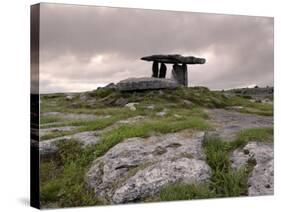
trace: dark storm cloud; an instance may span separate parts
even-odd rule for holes
[[[207,58],[207,63],[203,65],[189,66],[190,84],[207,86],[214,89],[244,86],[255,84],[264,85],[273,85],[273,18],[258,17],[236,16],[150,10],[128,9],[49,4],[43,4],[41,11],[41,73],[40,78],[42,82],[41,92],[53,92],[55,87],[60,91],[71,91],[88,90],[112,82],[116,82],[124,78],[146,76],[150,76],[151,64],[138,60],[143,56],[158,53],[175,53],[205,57]]]

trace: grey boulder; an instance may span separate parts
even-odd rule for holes
[[[204,138],[204,132],[194,132],[186,130],[181,132],[143,138],[136,137],[128,139],[111,148],[105,155],[95,160],[86,175],[86,181],[89,188],[94,189],[97,196],[108,201],[110,203],[122,203],[134,201],[151,196],[158,192],[162,187],[170,183],[180,182],[191,183],[201,183],[206,181],[209,177],[211,170],[204,160],[205,156],[202,147],[202,142]]]

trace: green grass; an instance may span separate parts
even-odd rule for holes
[[[274,131],[273,127],[267,127],[263,128],[255,128],[245,129],[239,132],[236,137],[234,141],[229,143],[230,147],[230,149],[243,148],[249,141],[264,142],[268,143],[269,142],[273,142],[273,135]]]
[[[253,114],[261,115],[266,116],[273,116],[273,106],[272,104],[260,103],[252,102],[248,99],[246,99],[242,97],[236,96],[231,97],[231,98],[226,100],[227,107],[228,106],[242,106],[242,108],[238,110],[239,112]]]
[[[90,163],[95,159],[94,152],[94,148],[90,148],[83,149],[80,144],[75,141],[68,141],[60,144],[58,158],[54,159],[54,161],[48,162],[41,162],[40,173],[40,195],[43,206],[52,203],[56,203],[60,207],[81,206],[101,204],[101,202],[94,196],[94,192],[86,189],[86,185],[84,183],[84,175],[87,170]],[[50,163],[54,164],[50,167]],[[56,174],[50,174],[50,172],[54,173]]]
[[[154,110],[146,109],[147,105],[139,104],[136,111],[132,111],[127,108],[113,108],[99,109],[95,111],[96,114],[105,116],[106,115],[110,116],[106,118],[101,118],[94,120],[83,120],[67,121],[60,123],[49,124],[48,127],[78,126],[79,128],[67,131],[55,132],[51,132],[41,137],[41,140],[44,140],[74,134],[79,132],[100,130],[105,128],[117,122],[117,121],[126,119],[132,117],[137,116],[141,116],[150,117],[151,120],[159,119],[160,118],[156,115],[157,111],[162,111],[163,109],[160,105],[156,105]],[[162,119],[163,123],[164,122],[172,120],[177,120],[185,124],[193,122],[195,125],[195,119],[198,119],[198,126],[204,121],[201,119],[207,119],[208,115],[200,108],[196,107],[192,108],[181,108],[175,107],[177,108],[172,107],[170,108],[166,107],[168,113]],[[204,122],[201,128],[205,128]],[[173,116],[176,114],[178,117]]]
[[[99,119],[91,121],[80,120],[76,121],[67,122],[62,125],[60,124],[59,126],[57,125],[52,126],[52,127],[72,126],[78,126],[79,128],[67,131],[53,132],[51,132],[41,137],[41,140],[51,139],[53,138],[60,137],[68,135],[72,135],[76,133],[87,131],[91,131],[100,130],[105,128],[113,124],[117,121],[123,119],[118,116],[114,116],[114,117],[105,118],[103,119]]]
[[[190,184],[192,185],[181,183],[178,183],[174,184],[168,185],[161,189],[159,196],[159,200],[162,201],[170,201],[183,200],[202,199],[211,198],[215,197],[215,196],[214,192],[210,191],[208,185],[202,185]]]
[[[61,121],[61,118],[56,116],[41,116],[40,119],[40,125],[45,124],[47,124]]]
[[[244,167],[236,171],[231,168],[231,164],[229,158],[229,154],[232,149],[230,148],[229,143],[222,140],[216,137],[210,137],[205,140],[203,145],[206,156],[206,160],[208,164],[211,168],[212,172],[210,180],[210,190],[214,191],[217,197],[227,197],[242,196],[247,194],[247,180],[251,170],[249,167]]]

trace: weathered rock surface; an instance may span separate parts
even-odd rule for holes
[[[186,183],[200,183],[206,181],[209,177],[210,173],[210,169],[204,160],[205,157],[203,153],[202,144],[204,136],[204,132],[194,132],[186,130],[185,131],[157,136],[152,136],[148,138],[130,138],[112,148],[103,156],[94,161],[92,166],[86,175],[86,181],[89,187],[95,189],[95,194],[111,203],[120,203],[134,201],[150,196],[158,192],[165,184],[182,181]]]
[[[274,191],[274,157],[273,144],[269,144],[254,142],[250,142],[242,149],[238,149],[234,151],[231,157],[232,165],[233,169],[239,169],[248,162],[255,165],[252,173],[248,180],[248,186],[249,184],[248,193],[249,196],[268,195],[273,195]]]
[[[41,156],[46,156],[51,155],[57,152],[58,150],[58,145],[60,142],[72,140],[76,140],[82,144],[83,146],[92,145],[96,144],[99,140],[100,134],[100,132],[96,131],[85,131],[87,132],[82,132],[67,136],[64,136],[46,140],[39,142],[39,151]]]
[[[116,84],[117,88],[118,89],[122,91],[129,91],[140,90],[159,89],[174,89],[178,87],[179,85],[174,81],[169,79],[157,78],[128,78],[130,79],[123,80]]]
[[[61,132],[70,131],[75,129],[79,127],[70,126],[66,126],[64,127],[58,127],[44,128],[42,129],[41,127],[40,132],[40,137],[44,136],[50,133],[57,132]]]
[[[244,129],[252,128],[267,127],[272,127],[273,125],[273,117],[255,115],[253,114],[247,114],[224,110],[222,109],[214,109],[210,110],[206,110],[209,115],[211,119],[216,125],[216,129],[214,133],[218,135],[223,139],[229,141],[233,140],[235,137],[236,133]]]
[[[163,161],[157,164],[151,166],[139,172],[134,176],[127,181],[124,185],[116,190],[113,197],[113,203],[121,203],[133,201],[138,199],[147,197],[155,194],[159,192],[160,188],[168,184],[178,182],[180,181],[189,184],[201,182],[206,181],[209,177],[210,170],[204,161],[199,161],[194,159],[184,158],[178,158],[180,159],[173,160]]]
[[[117,99],[114,103],[114,105],[119,106],[124,106],[128,103],[128,99],[121,97]]]
[[[92,114],[87,114],[69,113],[53,112],[46,112],[41,115],[43,116],[55,116],[64,120],[94,120],[98,118],[101,118],[101,116],[99,116]]]

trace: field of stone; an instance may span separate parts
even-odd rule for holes
[[[146,202],[210,198],[244,196],[267,195],[273,194],[273,180],[274,176],[273,163],[273,92],[259,94],[259,88],[227,91],[211,91],[205,87],[180,88],[170,90],[156,90],[133,92],[122,92],[109,88],[100,88],[91,92],[76,93],[44,94],[40,96],[40,190],[41,206],[46,208]]]

